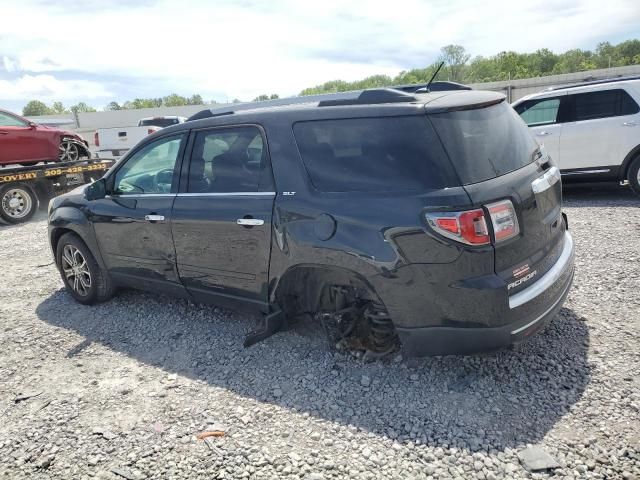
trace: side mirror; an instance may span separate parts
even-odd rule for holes
[[[106,181],[103,177],[88,186],[85,191],[85,196],[87,200],[96,200],[104,198],[106,195]]]
[[[28,124],[29,128],[34,129],[36,128],[36,123],[32,122],[29,122]]]

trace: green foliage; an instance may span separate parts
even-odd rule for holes
[[[31,100],[33,101],[28,102],[23,109],[23,116],[37,116],[51,114],[53,113],[53,110],[44,103],[40,101],[36,100]]]
[[[96,109],[90,106],[83,102],[79,102],[78,104],[71,107],[70,106],[70,110],[74,113],[96,112]]]
[[[446,62],[435,80],[446,80],[464,83],[476,83],[517,79],[574,72],[602,68],[640,64],[640,40],[634,39],[615,45],[605,42],[598,44],[594,51],[575,49],[557,55],[548,49],[540,49],[532,53],[520,53],[512,51],[504,51],[489,57],[477,56],[472,58],[461,45],[449,45],[442,47],[437,61],[426,67],[401,72],[393,78],[383,75],[377,75],[353,82],[335,80],[302,90],[301,95],[331,93],[395,85],[427,83],[440,63]]]
[[[60,102],[54,102],[51,109],[55,114],[61,114],[70,113],[70,111],[64,107],[64,105]]]
[[[113,101],[112,100],[105,108],[105,110],[112,111],[121,110],[122,108],[117,102]]]
[[[279,98],[279,95],[277,94],[265,95],[267,94],[263,94],[258,96],[253,99],[254,102],[261,101],[277,99]],[[232,103],[236,103],[235,101]]]

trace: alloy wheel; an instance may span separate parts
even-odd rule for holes
[[[17,188],[11,188],[2,195],[1,204],[1,208],[6,215],[14,219],[19,219],[28,215],[33,207],[33,203],[31,195],[23,189]]]
[[[79,156],[79,151],[78,147],[75,143],[68,141],[62,141],[59,147],[59,161],[74,161],[78,160]]]
[[[64,245],[61,261],[63,271],[68,284],[75,292],[82,296],[87,296],[91,287],[91,274],[86,260],[78,248],[72,245]]]

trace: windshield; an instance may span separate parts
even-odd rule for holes
[[[503,102],[497,105],[478,109],[455,111],[433,114],[429,116],[463,184],[472,184],[500,176],[518,169],[532,162],[538,146],[519,116],[507,103]]]
[[[157,126],[162,128],[177,124],[179,119],[173,118],[155,118],[153,119],[147,119],[141,120],[139,126]]]

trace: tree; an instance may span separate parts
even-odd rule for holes
[[[71,107],[70,106],[70,110],[74,113],[96,112],[96,109],[90,106],[83,102],[79,102],[78,104]]]
[[[190,105],[200,105],[204,104],[204,102],[202,96],[198,94],[195,94],[190,97],[189,96],[188,103]]]
[[[466,51],[464,47],[459,45],[448,45],[441,48],[440,62],[444,61],[448,71],[449,75],[448,79],[451,81],[460,82],[464,81],[464,76],[467,63],[471,57]]]
[[[115,111],[123,109],[117,102],[113,101],[112,100],[105,108],[105,110],[108,110]]]
[[[265,94],[263,94],[254,98],[253,101],[254,102],[269,100],[269,96]]]
[[[32,100],[27,103],[23,109],[23,116],[36,116],[52,114],[53,112],[46,104],[40,101],[36,100]]]
[[[53,113],[58,114],[62,114],[69,113],[69,110],[65,108],[62,102],[53,102],[52,109]]]
[[[167,107],[178,106],[183,106],[188,104],[188,99],[175,93],[174,93],[167,96],[163,97],[162,101],[162,105]]]

